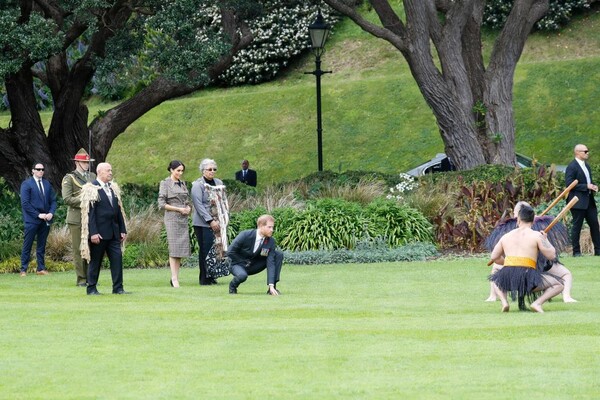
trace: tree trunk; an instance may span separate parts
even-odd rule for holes
[[[434,115],[447,153],[458,169],[469,169],[486,163],[516,165],[514,146],[515,140],[515,125],[512,105],[513,75],[527,37],[535,22],[545,14],[548,8],[548,0],[515,0],[509,17],[494,47],[488,69],[484,66],[482,54],[481,30],[484,2],[480,0],[449,1],[441,0],[404,0],[405,22],[395,13],[388,0],[370,0],[371,4],[379,17],[381,26],[367,20],[343,0],[323,0],[340,13],[348,16],[364,30],[391,43],[402,53],[421,92]]]
[[[5,81],[8,99],[11,106],[11,122],[8,128],[0,132],[0,174],[14,191],[18,191],[22,182],[26,177],[31,175],[31,170],[35,163],[43,163],[46,169],[45,177],[53,175],[54,169],[49,152],[48,142],[36,105],[36,101],[33,90],[33,78],[30,65],[24,65],[17,73],[8,77]]]

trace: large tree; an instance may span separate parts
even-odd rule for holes
[[[515,165],[515,124],[512,105],[514,72],[527,38],[535,23],[548,12],[549,0],[514,0],[511,11],[493,46],[489,62],[485,65],[482,53],[483,47],[481,29],[485,0],[403,0],[403,15],[391,6],[399,2],[383,0],[369,0],[379,18],[380,24],[367,21],[349,0],[323,0],[329,5],[343,14],[348,16],[365,31],[392,44],[403,55],[420,90],[435,116],[447,153],[459,169],[468,169],[483,164],[496,164]]]
[[[0,12],[0,75],[4,80],[10,106],[11,124],[7,129],[0,129],[0,174],[15,190],[29,173],[33,162],[43,162],[47,168],[46,176],[57,188],[63,175],[73,168],[72,158],[79,148],[88,148],[90,135],[92,155],[98,163],[104,160],[115,138],[144,113],[163,102],[204,88],[230,65],[235,54],[251,42],[252,35],[245,22],[261,9],[251,0],[3,0]],[[147,79],[140,92],[95,117],[88,125],[88,109],[83,101],[99,69],[106,74],[115,73],[129,62],[137,63]],[[44,129],[37,106],[33,83],[38,80],[49,88],[54,109],[48,131]]]

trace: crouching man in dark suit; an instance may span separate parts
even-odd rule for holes
[[[234,277],[230,283],[229,288],[229,294],[236,294],[238,286],[245,281],[249,275],[253,275],[267,269],[267,283],[268,287],[267,294],[276,296],[280,294],[276,287],[277,282],[279,281],[283,260],[283,253],[276,249],[276,243],[274,238],[272,237],[274,228],[275,220],[271,215],[262,215],[257,220],[257,229],[246,230],[241,232],[233,241],[227,250],[227,254],[231,261],[231,272]]]
[[[112,166],[107,163],[100,163],[97,167],[97,179],[90,184],[83,185],[81,197],[82,223],[82,257],[89,261],[87,276],[87,295],[100,295],[96,287],[104,254],[108,255],[113,285],[112,294],[130,294],[123,289],[122,244],[126,237],[126,229],[119,187],[116,183],[112,182]]]

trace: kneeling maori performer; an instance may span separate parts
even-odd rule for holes
[[[548,260],[556,259],[556,251],[547,238],[545,233],[532,230],[535,212],[530,206],[522,206],[519,211],[517,222],[518,228],[504,235],[494,248],[491,254],[491,259],[496,263],[505,266],[488,278],[498,287],[502,306],[502,312],[509,312],[509,305],[506,292],[510,292],[513,300],[518,298],[520,310],[525,310],[525,297],[530,303],[530,308],[536,312],[543,312],[541,305],[551,298],[561,293],[563,286],[559,278],[547,273],[542,273],[536,269],[536,260],[540,251]],[[542,295],[538,297],[540,291],[544,291]]]

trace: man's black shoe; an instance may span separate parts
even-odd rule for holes
[[[229,294],[237,294],[237,288],[233,287],[230,283],[229,288]]]
[[[581,253],[577,252],[575,253],[573,253],[573,257],[581,257],[582,255]]]
[[[113,294],[124,295],[131,294],[131,292],[128,292],[122,289],[119,290],[115,292],[113,292]]]
[[[90,292],[88,292],[87,295],[101,295],[101,293],[96,290]]]

